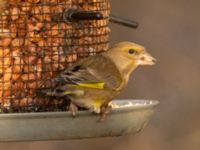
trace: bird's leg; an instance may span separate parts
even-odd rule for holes
[[[99,120],[100,122],[104,121],[107,116],[111,111],[112,110],[112,106],[109,102],[108,104],[102,106],[101,108],[100,115],[100,119]]]
[[[73,117],[75,117],[77,112],[78,112],[78,107],[74,104],[71,102],[69,106],[69,110],[72,114]]]

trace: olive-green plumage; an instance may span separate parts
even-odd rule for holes
[[[65,70],[61,75],[53,80],[58,84],[54,89],[49,89],[44,91],[47,95],[60,97],[64,96],[68,96],[74,104],[88,109],[99,114],[101,106],[108,104],[115,96],[119,94],[126,85],[132,72],[137,66],[142,65],[153,65],[154,58],[149,55],[146,51],[145,48],[137,44],[129,42],[122,42],[117,44],[111,48],[107,51],[97,55],[84,58],[78,61],[73,65]]]

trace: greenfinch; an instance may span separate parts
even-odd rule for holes
[[[74,116],[77,110],[77,106],[88,109],[93,112],[104,115],[111,111],[110,110],[109,102],[121,92],[126,86],[129,80],[131,74],[138,66],[143,65],[153,65],[155,60],[145,49],[143,46],[130,42],[120,42],[112,47],[107,51],[97,55],[91,56],[81,59],[76,62],[70,67],[68,68],[52,81],[56,83],[55,88],[42,90],[44,91],[42,92],[49,96],[62,97],[67,96],[71,101],[70,109]]]

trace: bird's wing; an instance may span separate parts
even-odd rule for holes
[[[98,56],[94,56],[82,59],[78,61],[73,65],[64,71],[61,75],[54,79],[55,84],[55,88],[42,90],[42,92],[50,96],[59,96],[59,97],[67,95],[78,95],[80,96],[84,94],[86,89],[91,89],[106,90],[118,91],[120,89],[123,80],[121,75],[116,66],[107,58],[101,55],[96,55]]]
[[[54,79],[56,83],[60,85],[64,85],[68,84],[73,85],[77,85],[81,87],[91,88],[102,89],[109,89],[113,90],[120,86],[122,79],[120,74],[115,65],[106,58],[101,55],[96,55],[98,56],[94,56],[82,59],[63,72],[61,75]]]

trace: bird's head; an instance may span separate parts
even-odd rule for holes
[[[144,47],[138,44],[130,42],[122,42],[117,44],[113,47],[116,47],[116,51],[118,51],[120,55],[124,55],[122,56],[127,59],[127,61],[129,60],[134,62],[135,65],[154,65],[155,63],[155,58],[154,58],[148,53],[147,52]]]
[[[142,65],[154,65],[155,63],[155,58],[154,58],[148,53],[147,53],[146,49],[142,46],[138,44],[130,42],[120,42],[112,47],[108,52],[111,58],[116,64],[119,68],[119,69],[123,70],[124,74],[131,73],[137,66]]]

